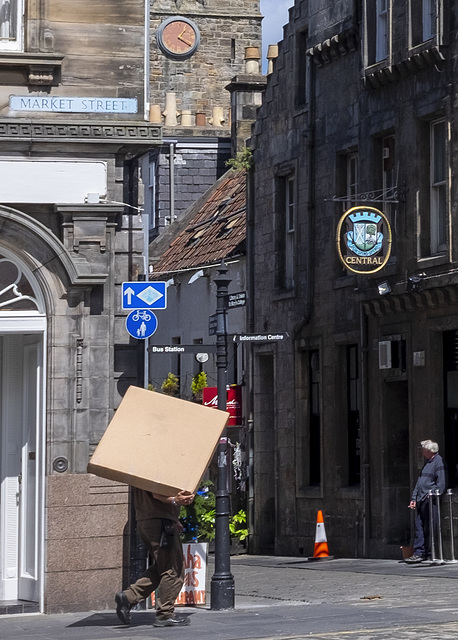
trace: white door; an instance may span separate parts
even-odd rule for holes
[[[0,552],[1,564],[0,599],[39,601],[39,591],[41,536],[40,532],[41,496],[41,472],[42,396],[43,373],[42,356],[43,337],[39,334],[5,334],[0,337],[1,375],[0,394],[1,418],[0,422],[1,440],[0,473],[0,522],[2,542]]]

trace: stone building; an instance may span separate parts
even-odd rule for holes
[[[86,474],[87,462],[128,385],[137,382],[137,347],[125,331],[119,284],[142,274],[144,245],[142,223],[137,211],[138,158],[161,142],[161,128],[145,119],[144,77],[148,64],[142,45],[146,33],[143,2],[33,2],[0,2],[0,508],[0,613],[37,610],[52,612],[111,607],[113,590],[119,587],[125,574],[124,532],[128,511],[128,489]]]
[[[205,3],[140,0],[68,3],[61,0],[0,0],[0,561],[0,613],[24,611],[58,612],[113,607],[113,593],[129,581],[130,561],[129,495],[127,488],[87,475],[86,464],[129,384],[144,385],[143,344],[127,335],[121,299],[121,282],[147,279],[149,228],[156,234],[203,193],[226,169],[224,163],[230,154],[230,95],[224,88],[245,67],[246,48],[260,45],[261,19],[258,0],[242,0],[232,7],[217,0]]]
[[[239,0],[230,4],[215,0],[203,2],[196,0],[160,0],[150,5],[150,121],[164,124],[163,144],[152,152],[142,165],[142,172],[145,185],[145,208],[149,215],[152,238],[180,217],[226,170],[225,163],[231,155],[231,128],[232,120],[231,99],[226,87],[234,77],[245,72],[246,63],[257,66],[255,73],[260,73],[261,20],[259,0]]]
[[[209,387],[216,387],[216,370],[215,333],[209,333],[210,317],[215,314],[217,304],[215,279],[223,259],[228,269],[227,277],[230,281],[229,293],[246,291],[245,243],[246,203],[246,180],[245,171],[228,170],[175,224],[165,230],[150,247],[150,258],[155,269],[149,279],[167,281],[167,308],[158,319],[158,328],[150,340],[150,375],[153,386],[158,390],[170,371],[179,378],[179,390],[181,398],[192,399],[191,384],[193,375],[205,370]],[[228,358],[227,384],[241,384],[243,376],[243,359],[239,345],[228,341]],[[231,335],[245,332],[245,308],[241,306],[227,311],[227,331]],[[190,349],[167,354],[154,350],[156,345],[203,345],[197,350]],[[206,346],[214,348],[205,352]],[[203,357],[196,358],[196,353]]]
[[[312,556],[317,510],[323,510],[330,551],[335,555],[401,558],[399,547],[410,542],[412,514],[406,507],[421,464],[417,453],[420,439],[436,439],[448,464],[450,487],[457,486],[457,426],[458,248],[456,198],[457,133],[456,122],[458,48],[456,4],[432,0],[364,0],[315,3],[297,0],[291,10],[251,141],[255,161],[251,184],[255,201],[248,214],[249,281],[254,302],[248,319],[252,331],[288,331],[289,343],[253,347],[253,393],[250,414],[254,421],[253,550]]]

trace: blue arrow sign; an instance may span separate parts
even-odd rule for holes
[[[157,317],[155,315],[151,310],[141,310],[137,309],[129,314],[126,319],[126,329],[131,336],[138,339],[144,339],[148,338],[155,333],[158,325]]]
[[[166,282],[124,282],[122,285],[122,309],[164,309],[167,307],[166,292]]]

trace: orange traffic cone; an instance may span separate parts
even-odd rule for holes
[[[322,511],[320,510],[317,515],[316,533],[315,538],[314,552],[313,557],[308,557],[308,561],[325,560],[333,559],[333,556],[330,556],[329,553]]]

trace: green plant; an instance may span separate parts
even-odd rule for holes
[[[238,152],[234,158],[230,158],[226,163],[226,165],[234,170],[242,170],[240,169],[249,170],[253,165],[253,157],[252,150],[246,146],[243,150]]]
[[[191,389],[193,396],[196,401],[201,401],[202,397],[202,392],[203,388],[207,387],[207,377],[206,372],[203,371],[196,373],[193,377],[191,385]]]
[[[162,382],[161,389],[164,394],[172,396],[177,396],[179,392],[179,381],[177,376],[169,371],[167,378]]]
[[[244,541],[247,537],[249,533],[248,528],[246,528],[246,524],[247,520],[246,516],[246,512],[242,509],[231,518],[229,524],[229,529],[232,536],[239,538],[240,541]]]
[[[180,513],[180,520],[183,527],[182,537],[184,542],[188,542],[193,540],[204,541],[210,541],[214,539],[215,535],[215,495],[212,489],[214,485],[209,479],[201,483],[192,504],[181,508]]]

